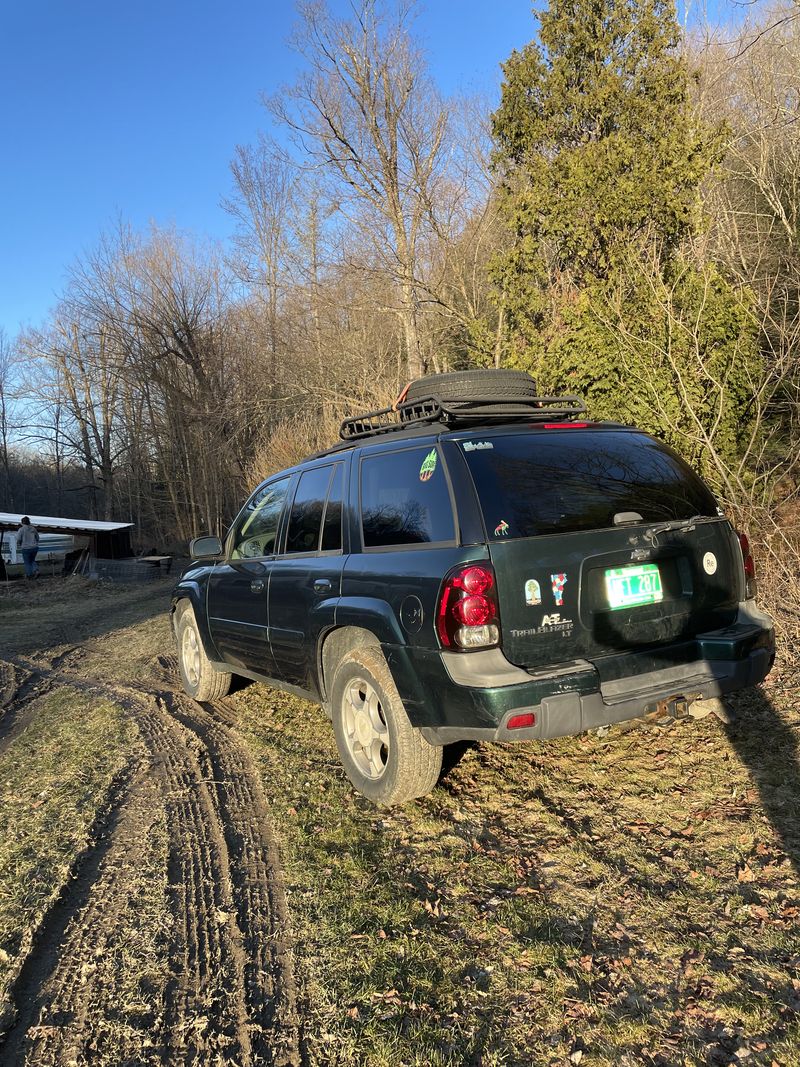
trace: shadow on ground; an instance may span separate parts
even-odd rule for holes
[[[734,721],[725,728],[729,740],[741,762],[746,768],[759,794],[764,811],[769,819],[785,853],[791,862],[796,874],[800,875],[800,768],[798,731],[787,722],[761,688],[752,688],[733,695],[728,699],[735,715]]]

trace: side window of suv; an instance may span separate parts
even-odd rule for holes
[[[286,554],[313,552],[318,551],[323,512],[333,468],[329,465],[302,472],[291,508],[285,550]]]
[[[365,548],[446,542],[455,540],[455,528],[449,488],[438,449],[429,446],[393,452],[385,452],[364,458],[361,464],[361,504],[363,539]]]
[[[284,478],[257,491],[246,505],[236,524],[232,536],[231,559],[251,559],[274,554],[279,522],[290,479]]]
[[[342,463],[336,463],[334,470],[334,474],[329,491],[324,519],[321,546],[321,551],[340,551],[342,547],[342,515],[344,468]]]

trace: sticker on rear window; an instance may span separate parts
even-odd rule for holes
[[[419,472],[419,478],[421,482],[427,482],[434,474],[437,464],[437,454],[436,449],[432,449],[424,459]]]
[[[705,572],[709,575],[713,575],[717,569],[717,557],[711,552],[706,552],[703,558],[703,565]]]
[[[551,574],[552,592],[556,606],[563,606],[563,597],[565,585],[568,579],[566,573],[558,573],[556,574]]]
[[[525,596],[526,604],[530,606],[535,606],[541,604],[541,591],[539,582],[535,580],[531,579],[525,582]]]
[[[486,441],[475,442],[467,441],[463,443],[463,448],[465,452],[470,452],[480,450],[493,449],[494,445],[492,442]]]
[[[494,536],[497,537],[503,536],[507,536],[510,528],[508,523],[504,520],[501,520],[494,530]]]

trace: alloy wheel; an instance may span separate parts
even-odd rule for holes
[[[195,687],[199,684],[201,669],[201,651],[196,631],[193,625],[187,624],[184,628],[181,641],[181,660],[186,678],[191,687]]]
[[[363,678],[355,678],[347,687],[343,695],[343,716],[344,736],[349,753],[360,772],[370,780],[378,780],[385,772],[389,755],[389,733],[385,715],[379,695],[373,685]]]

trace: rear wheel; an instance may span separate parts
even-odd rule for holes
[[[375,803],[384,806],[396,805],[428,793],[435,785],[441,769],[442,749],[429,744],[408,719],[388,667],[379,648],[361,647],[346,654],[337,667],[332,685],[330,705],[336,742],[346,773],[357,790]]]
[[[193,609],[186,601],[177,609],[179,613],[176,626],[179,670],[183,687],[186,693],[197,701],[209,701],[221,698],[229,692],[232,677],[230,673],[216,671],[206,655],[198,629]]]

